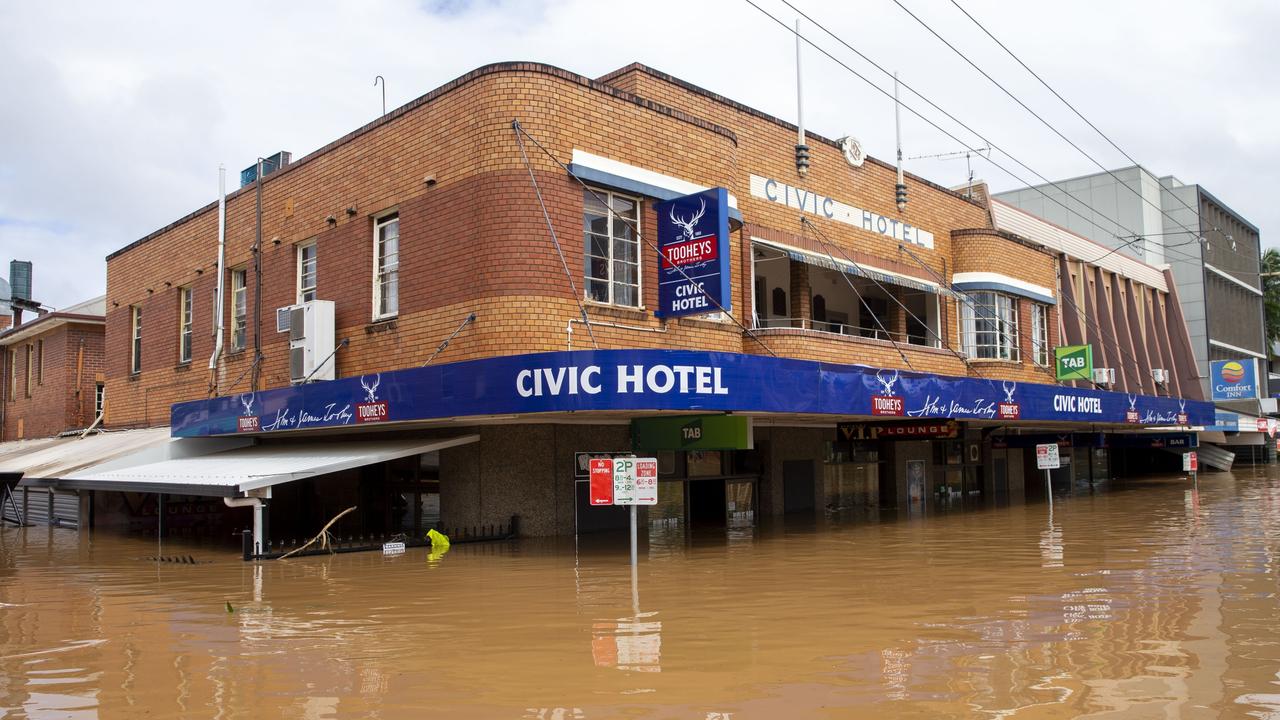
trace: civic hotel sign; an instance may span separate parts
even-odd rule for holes
[[[797,209],[806,214],[837,221],[902,242],[913,244],[930,249],[934,249],[934,237],[932,233],[896,219],[890,218],[843,203],[838,200],[773,179],[752,174],[750,178],[750,188],[752,196],[791,208]]]

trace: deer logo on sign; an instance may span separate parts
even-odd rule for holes
[[[1002,387],[1005,394],[1006,403],[1014,403],[1014,394],[1017,388],[1017,382],[1002,381]]]
[[[1140,415],[1136,408],[1138,396],[1133,394],[1127,394],[1127,396],[1129,407],[1125,414],[1125,421],[1129,423],[1139,423]]]
[[[250,393],[240,394],[237,398],[244,411],[243,415],[237,419],[237,432],[255,432],[260,430],[259,418],[253,412],[253,408],[256,398],[255,393],[251,392]]]
[[[255,400],[255,394],[251,392],[239,396],[238,399],[244,410],[244,415],[249,416],[253,415],[253,407]]]
[[[695,236],[695,230],[697,222],[702,218],[706,210],[706,204],[705,199],[700,199],[701,205],[699,210],[687,220],[677,216],[673,205],[670,214],[670,220],[677,226],[683,229],[683,235],[686,240],[692,240]]]
[[[370,403],[374,403],[378,401],[376,392],[380,384],[380,373],[374,375],[372,383],[367,383],[363,375],[360,379],[360,384],[366,394],[366,402]]]
[[[894,385],[899,381],[899,373],[895,370],[890,379],[886,380],[882,375],[882,371],[877,371],[876,378],[880,383],[884,390],[884,395],[890,397],[894,396]]]

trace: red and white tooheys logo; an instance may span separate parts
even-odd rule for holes
[[[237,398],[242,406],[244,414],[237,418],[237,432],[255,432],[260,430],[259,417],[253,414],[253,408],[256,398],[255,393],[247,393],[241,395]]]
[[[1125,411],[1125,423],[1137,424],[1140,420],[1140,414],[1137,410],[1131,409]]]
[[[902,397],[886,396],[872,396],[872,415],[877,416],[904,416],[904,403]]]
[[[386,421],[388,417],[388,404],[385,400],[376,402],[356,403],[356,423],[380,422]]]
[[[1178,425],[1185,426],[1189,424],[1189,418],[1187,414],[1179,412],[1176,416],[1176,421]]]
[[[1002,402],[998,404],[998,415],[1000,419],[1011,420],[1016,420],[1020,418],[1020,404],[1013,403]]]
[[[706,237],[674,243],[665,246],[662,251],[663,267],[681,266],[694,264],[717,259],[717,250],[714,236],[706,236]]]

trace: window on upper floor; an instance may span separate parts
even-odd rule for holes
[[[142,365],[141,361],[142,345],[142,308],[139,306],[131,306],[130,310],[131,314],[131,339],[130,372],[135,375],[140,373]]]
[[[39,339],[36,343],[35,372],[36,382],[37,386],[43,386],[43,372],[44,350],[43,339]]]
[[[640,203],[638,199],[603,190],[590,189],[584,191],[585,296],[588,300],[629,307],[639,307],[641,303],[641,282],[639,238],[639,215]]]
[[[193,315],[193,292],[190,286],[179,288],[179,363],[189,363],[192,359]]]
[[[231,296],[232,314],[230,351],[235,352],[245,350],[247,338],[247,269],[242,268],[231,270]]]
[[[95,418],[102,416],[105,408],[105,384],[99,381],[95,385]]]
[[[399,218],[397,213],[379,218],[375,223],[374,236],[373,317],[374,321],[397,316],[398,310]]]
[[[1050,343],[1048,329],[1048,306],[1041,303],[1031,303],[1031,318],[1032,332],[1031,343],[1032,359],[1035,364],[1042,366],[1048,366],[1050,361]]]
[[[26,355],[25,388],[25,397],[29,398],[31,397],[34,361],[34,345],[28,343],[25,347]]]
[[[960,303],[960,321],[963,351],[971,358],[1019,361],[1017,298],[1000,293],[987,291],[968,292],[968,297]]]
[[[297,302],[302,303],[316,299],[317,257],[317,245],[315,240],[297,246]]]

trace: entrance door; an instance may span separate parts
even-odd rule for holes
[[[813,512],[815,508],[816,486],[815,480],[814,463],[810,461],[783,461],[784,509],[784,513]]]

